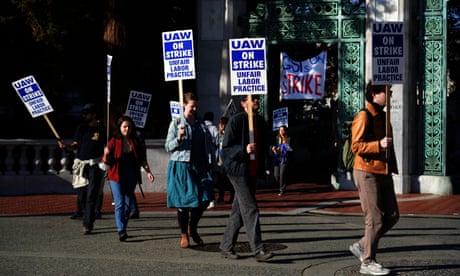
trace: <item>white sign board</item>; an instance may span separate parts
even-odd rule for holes
[[[180,103],[176,101],[170,101],[170,104],[171,116],[173,120],[176,118],[180,117],[181,112]]]
[[[192,30],[181,30],[183,31],[164,32],[162,33],[164,65],[164,71],[165,81],[169,81],[185,79],[195,79],[195,65],[194,60],[193,37]]]
[[[53,110],[46,97],[33,76],[32,75],[11,83],[21,99],[27,108],[33,118],[52,112]]]
[[[132,118],[133,121],[138,128],[144,128],[146,122],[152,95],[150,94],[132,90],[130,94],[126,111],[126,115]]]
[[[112,58],[114,58],[110,55],[107,55],[107,103],[110,103],[111,97],[111,68]]]
[[[280,98],[287,100],[310,99],[323,99],[325,94],[326,64],[327,66],[327,52],[323,51],[318,55],[308,59],[300,61],[294,60],[287,55],[287,53],[281,52],[282,60],[282,68],[280,80]]]
[[[282,126],[284,126],[288,127],[288,108],[286,107],[282,107],[284,108],[281,108],[273,110],[273,131],[279,130],[278,129]]]
[[[405,63],[404,58],[404,27],[402,22],[378,22],[373,23],[372,30],[373,35],[372,42],[372,55],[373,59],[372,76],[372,83],[381,85],[388,84],[402,84],[404,81],[404,67]]]
[[[246,38],[242,39],[229,39],[230,61],[231,85],[231,96],[244,95],[267,94],[267,81],[266,48],[265,38]]]

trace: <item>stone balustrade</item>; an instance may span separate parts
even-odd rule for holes
[[[58,147],[56,140],[36,140],[18,139],[10,140],[0,139],[0,195],[50,194],[61,193],[75,193],[72,184],[72,167],[75,153],[64,151]],[[164,192],[166,189],[166,171],[169,160],[169,154],[164,151],[164,140],[160,139],[147,140],[146,141],[148,162],[155,177],[154,183],[150,183],[147,178],[145,173],[142,174],[143,179],[142,190],[145,192]],[[110,188],[107,183],[104,188],[104,192],[110,192]],[[64,139],[68,143],[72,139]],[[140,191],[138,185],[136,190]]]

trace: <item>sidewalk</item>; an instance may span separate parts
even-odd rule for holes
[[[292,214],[315,210],[327,213],[361,214],[361,210],[357,191],[334,191],[328,184],[306,183],[290,184],[284,197],[279,197],[277,188],[262,188],[258,190],[257,196],[261,212],[275,212]],[[59,214],[72,214],[75,210],[76,194],[59,195],[0,196],[0,215],[30,215]],[[397,196],[401,215],[437,215],[460,216],[460,195],[442,196],[427,194],[406,194]],[[137,193],[138,202],[141,213],[150,211],[175,212],[175,209],[166,208],[166,193],[145,193],[143,198],[141,193]],[[113,209],[111,195],[106,193],[104,200],[103,213],[112,213]],[[210,212],[230,210],[231,204],[219,204]]]
[[[75,195],[46,195],[11,197],[0,197],[0,259],[1,275],[175,275],[200,276],[223,275],[254,276],[263,275],[298,276],[359,275],[359,262],[348,250],[348,246],[362,235],[363,224],[356,191],[331,191],[327,185],[303,183],[291,185],[286,197],[278,197],[276,189],[260,189],[257,195],[260,204],[262,236],[268,249],[276,254],[269,262],[261,263],[255,261],[248,247],[246,235],[243,227],[235,250],[244,258],[237,260],[229,260],[221,257],[218,248],[228,217],[229,204],[218,205],[215,209],[205,212],[198,231],[206,244],[201,247],[195,245],[186,250],[179,247],[180,236],[177,225],[176,210],[165,208],[165,193],[147,193],[144,198],[138,194],[142,217],[129,221],[127,242],[118,242],[110,195],[105,198],[103,218],[96,221],[92,235],[83,235],[81,231],[81,221],[68,219],[75,207]],[[382,239],[379,249],[378,260],[393,271],[393,275],[460,275],[460,260],[459,255],[460,235],[459,196],[443,197],[428,195],[405,195],[399,197],[402,216],[397,225]],[[448,213],[441,208],[449,208]]]

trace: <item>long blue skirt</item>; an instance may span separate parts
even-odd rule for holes
[[[207,203],[211,200],[211,192],[212,178],[210,172],[198,172],[198,171],[193,164],[186,162],[182,162],[170,160],[167,172],[167,208],[194,208]]]

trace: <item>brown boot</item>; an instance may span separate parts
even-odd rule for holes
[[[181,248],[188,248],[189,246],[189,238],[188,234],[183,234],[182,233],[181,238],[180,244]]]

